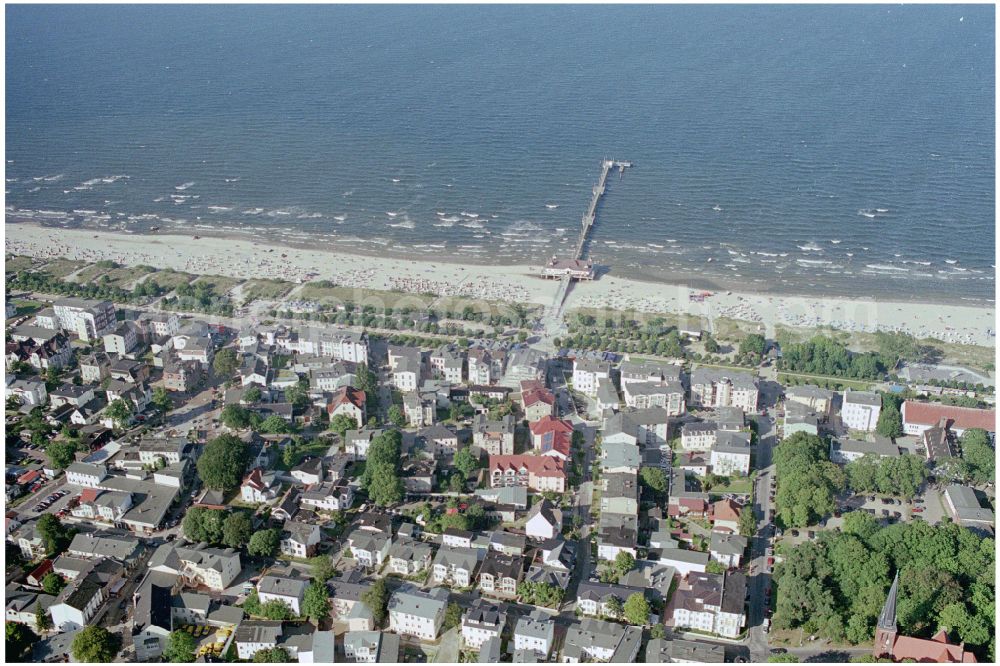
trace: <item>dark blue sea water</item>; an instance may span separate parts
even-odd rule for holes
[[[194,233],[246,231],[356,251],[421,255],[474,262],[537,262],[571,247],[603,157],[629,159],[636,165],[610,182],[594,231],[590,254],[617,274],[684,282],[731,284],[751,289],[938,299],[994,299],[994,8],[985,6],[569,7],[7,6],[6,11],[6,200],[8,221],[29,218],[51,224],[98,225],[135,231],[180,226]]]

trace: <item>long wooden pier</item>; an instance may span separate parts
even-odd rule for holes
[[[607,179],[612,169],[618,167],[620,176],[625,169],[632,166],[631,162],[605,159],[602,163],[601,174],[597,183],[592,190],[592,197],[587,211],[583,217],[580,235],[574,256],[575,259],[583,259],[583,248],[592,227],[596,220],[597,208],[601,197],[605,194]]]

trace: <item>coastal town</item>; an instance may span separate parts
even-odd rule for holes
[[[664,316],[503,305],[500,290],[447,294],[484,299],[442,305],[441,296],[388,303],[360,290],[305,294],[303,285],[230,281],[99,260],[62,265],[57,257],[6,256],[6,661],[59,662],[483,663],[901,661],[957,663],[994,661],[995,367],[955,349],[896,331],[871,331],[863,349],[847,331],[798,337],[762,325],[720,327],[693,315],[678,323]],[[552,261],[535,280],[594,278],[590,263]],[[434,292],[433,286],[400,281],[398,292]]]

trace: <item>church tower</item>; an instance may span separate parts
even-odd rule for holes
[[[893,649],[897,633],[896,612],[896,605],[898,592],[899,574],[898,569],[890,589],[887,598],[879,616],[874,641],[873,654],[874,658],[885,657],[893,657]]]

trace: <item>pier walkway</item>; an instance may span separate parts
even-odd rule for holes
[[[609,159],[602,160],[600,176],[597,183],[592,189],[592,196],[587,210],[582,219],[580,233],[573,258],[577,260],[583,259],[586,253],[585,246],[592,228],[596,220],[597,209],[602,196],[605,195],[608,178],[613,169],[618,168],[620,179],[625,169],[632,166],[632,162]],[[562,320],[562,310],[573,280],[568,273],[561,278],[559,288],[554,296],[552,304],[546,310],[544,317],[545,329],[548,335],[558,335],[565,332],[565,326]]]

